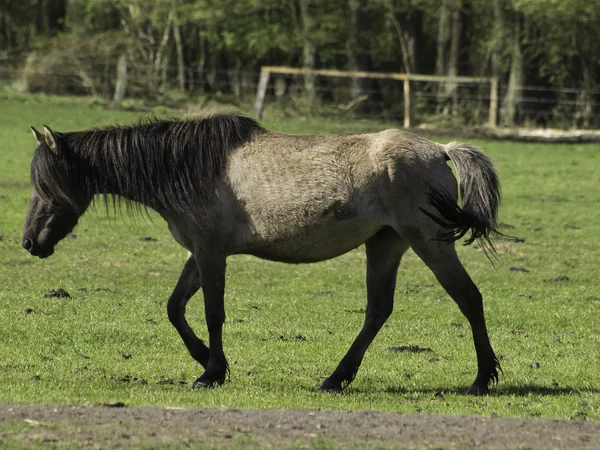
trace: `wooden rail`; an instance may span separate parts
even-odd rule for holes
[[[403,81],[404,87],[404,100],[405,104],[404,127],[407,128],[411,127],[413,120],[413,106],[410,100],[410,81],[419,81],[445,83],[455,83],[490,84],[490,98],[488,126],[495,128],[497,124],[498,98],[498,79],[494,77],[443,76],[418,74],[353,71],[347,71],[324,69],[312,70],[308,69],[277,66],[262,66],[260,75],[255,103],[255,114],[258,119],[262,118],[265,97],[271,73],[276,74],[285,74],[302,75],[309,74],[322,76],[381,79],[389,79]]]

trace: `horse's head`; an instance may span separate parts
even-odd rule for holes
[[[80,216],[84,213],[92,200],[92,196],[78,190],[76,184],[77,174],[69,160],[70,153],[64,135],[52,132],[48,127],[44,126],[44,135],[31,127],[38,144],[31,165],[31,180],[33,189],[27,214],[24,225],[22,245],[31,255],[45,258],[53,254],[55,245],[67,235],[76,225]]]

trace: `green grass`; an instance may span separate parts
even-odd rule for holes
[[[203,370],[192,360],[166,317],[166,303],[187,255],[174,241],[159,218],[152,221],[126,219],[108,220],[102,210],[84,215],[75,231],[76,239],[65,239],[47,261],[33,258],[20,248],[20,235],[30,193],[28,171],[35,144],[28,126],[47,124],[59,132],[137,119],[141,113],[108,111],[98,102],[35,96],[6,96],[0,107],[0,235],[0,401],[93,404],[121,401],[129,405],[167,405],[250,408],[376,409],[409,412],[600,419],[600,188],[600,150],[597,145],[545,145],[474,141],[496,160],[505,190],[501,221],[514,227],[504,231],[525,239],[524,243],[498,241],[499,261],[494,269],[478,247],[459,247],[462,260],[483,293],[490,336],[505,371],[494,394],[477,399],[462,394],[477,372],[469,325],[420,260],[411,251],[404,257],[398,280],[395,311],[367,353],[357,379],[342,395],[320,394],[313,391],[336,366],[363,324],[365,252],[360,248],[334,260],[312,265],[283,265],[241,255],[229,259],[226,295],[227,320],[223,340],[231,367],[231,381],[218,389],[191,391],[188,386]],[[390,123],[309,121],[266,123],[268,127],[295,133],[326,133],[388,128]],[[206,337],[201,297],[193,298],[188,308],[189,320],[200,336]],[[395,353],[386,349],[403,345],[430,347],[433,353]],[[66,299],[46,298],[45,293],[61,287],[72,295]],[[511,267],[526,268],[529,272],[510,271]],[[568,277],[568,281],[547,281],[557,277]],[[149,235],[156,241],[139,241]]]

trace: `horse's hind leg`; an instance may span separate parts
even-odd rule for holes
[[[432,271],[442,286],[458,305],[471,325],[478,362],[478,374],[472,386],[466,392],[475,395],[487,393],[490,381],[497,382],[499,365],[490,343],[485,321],[481,294],[464,268],[457,255],[454,243],[448,243],[433,239],[426,239],[420,230],[406,229],[404,235],[408,240],[412,248]]]
[[[185,311],[186,305],[189,300],[199,289],[201,285],[201,275],[194,259],[191,255],[186,262],[182,272],[175,288],[169,299],[167,307],[168,315],[170,321],[179,333],[191,356],[205,368],[207,367],[209,358],[209,350],[202,340],[197,337],[185,318]]]
[[[324,381],[319,389],[323,391],[340,391],[354,379],[367,349],[393,310],[393,303],[397,272],[401,257],[408,248],[408,244],[391,228],[385,228],[370,239],[366,241],[367,269],[367,307],[365,321],[361,331],[340,363],[331,376]]]

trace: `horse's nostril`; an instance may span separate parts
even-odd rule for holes
[[[29,239],[24,239],[22,243],[22,247],[28,251],[29,251],[32,249],[33,245],[33,241]]]

